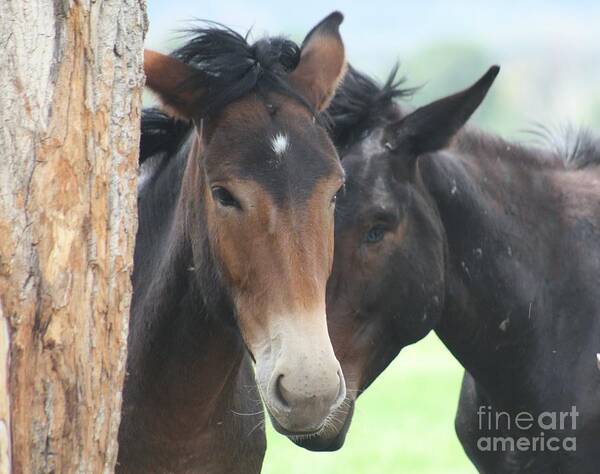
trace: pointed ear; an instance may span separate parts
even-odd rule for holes
[[[420,108],[395,123],[390,125],[386,133],[387,146],[392,149],[408,148],[414,156],[443,149],[448,146],[455,134],[459,131],[482,102],[500,70],[499,66],[492,66],[474,85],[463,91],[436,101]]]
[[[146,86],[157,94],[166,112],[176,117],[189,120],[193,118],[196,108],[195,106],[202,95],[201,91],[191,91],[185,87],[193,76],[199,74],[194,68],[170,56],[150,50],[144,50],[144,69],[146,76]]]
[[[346,65],[344,46],[339,31],[339,27],[343,20],[343,15],[339,12],[333,12],[312,29],[303,41],[300,60],[298,66],[289,76],[289,80],[293,87],[318,111],[325,110],[333,96],[338,85],[345,73]]]

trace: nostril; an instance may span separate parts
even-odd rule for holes
[[[285,395],[285,389],[282,384],[282,380],[285,375],[281,374],[277,378],[275,384],[275,396],[278,402],[285,408],[289,408],[289,403]]]
[[[338,374],[337,372],[339,382],[337,395],[333,405],[333,409],[334,409],[340,406],[346,397],[346,390],[345,381],[342,372],[338,370]]]

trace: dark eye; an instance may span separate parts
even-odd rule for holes
[[[381,225],[374,225],[366,234],[364,240],[365,243],[369,244],[373,244],[381,241],[384,237],[386,232],[386,228]]]
[[[241,210],[241,206],[235,198],[228,190],[220,186],[216,186],[212,188],[212,195],[215,200],[221,205],[225,207],[235,207]]]
[[[345,188],[345,185],[342,185],[338,190],[334,196],[332,197],[331,202],[333,204],[335,204],[339,195],[344,192]]]

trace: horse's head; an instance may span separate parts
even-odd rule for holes
[[[256,364],[256,379],[264,401],[277,429],[287,434],[319,432],[329,414],[336,409],[346,396],[344,379],[330,342],[326,325],[325,288],[332,267],[335,195],[343,183],[343,172],[334,147],[315,115],[327,106],[345,70],[344,48],[338,31],[343,15],[334,12],[311,30],[301,48],[282,38],[268,38],[249,46],[243,37],[223,28],[200,30],[196,38],[171,56],[146,51],[146,70],[149,87],[158,94],[166,109],[193,122],[198,136],[188,160],[182,198],[188,201],[185,226],[189,234],[196,271],[214,312],[233,312],[237,326]]]
[[[342,161],[347,176],[345,190],[339,195],[336,216],[334,267],[327,291],[328,324],[335,351],[344,372],[348,389],[347,403],[342,405],[334,417],[334,425],[320,436],[299,443],[311,450],[332,450],[341,447],[350,424],[355,397],[367,388],[405,346],[421,339],[439,323],[444,303],[446,244],[444,229],[434,201],[428,190],[422,169],[424,157],[444,159],[432,154],[446,147],[484,98],[498,71],[494,67],[471,88],[418,109],[405,117],[391,100],[377,111],[382,118],[343,154]]]

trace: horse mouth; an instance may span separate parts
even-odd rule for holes
[[[322,423],[318,428],[314,430],[297,432],[291,431],[284,428],[270,412],[268,409],[267,411],[271,420],[272,425],[277,432],[287,437],[293,441],[296,439],[303,439],[318,436],[322,433],[325,428],[326,422]]]
[[[286,435],[294,444],[308,450],[318,452],[326,452],[337,451],[344,445],[347,433],[352,421],[354,410],[354,401],[352,401],[347,409],[342,412],[345,417],[342,425],[324,423],[318,431],[313,433],[306,433],[298,434],[291,433]]]

